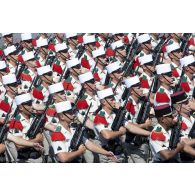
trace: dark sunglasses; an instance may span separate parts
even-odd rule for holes
[[[150,63],[143,64],[146,66],[153,66],[153,62],[148,62]]]
[[[187,105],[189,104],[189,100],[185,100],[187,101],[182,102],[182,104]]]
[[[5,35],[4,38],[12,38],[14,36],[11,34],[7,35]]]
[[[57,92],[57,95],[65,95],[64,91],[59,91],[61,92]]]
[[[111,101],[115,100],[114,96],[109,96],[104,99],[109,100],[113,100]]]
[[[166,116],[164,117],[171,118],[173,119],[175,117],[172,115],[168,115],[170,116]]]
[[[172,77],[172,72],[169,72],[167,73],[162,74],[169,77]]]
[[[180,53],[181,51],[180,47],[179,49],[172,51],[173,52]]]
[[[31,100],[22,104],[23,106],[27,105],[28,106],[32,106],[32,101]]]
[[[52,71],[49,72],[42,75],[45,76],[52,76],[53,72],[52,74]]]
[[[28,40],[24,40],[25,43],[32,43],[32,39]]]
[[[79,64],[73,67],[72,68],[76,69],[80,69],[81,68],[81,64]]]
[[[90,80],[86,82],[89,83],[94,84],[95,82],[95,80],[93,79]]]
[[[151,44],[151,41],[149,39],[148,41],[143,43],[144,44]]]
[[[16,81],[15,83],[11,83],[6,86],[10,87],[17,87],[18,85],[18,83]]]
[[[73,110],[70,110],[62,112],[64,115],[69,114],[69,115],[73,115],[74,113],[74,111]]]
[[[117,70],[112,72],[112,73],[116,73],[119,74],[123,73],[123,69],[121,68],[120,68]]]

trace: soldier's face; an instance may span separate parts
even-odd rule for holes
[[[35,61],[34,60],[30,60],[26,62],[26,64],[27,66],[32,68],[36,68],[36,66],[37,66]]]
[[[162,79],[163,83],[165,83],[167,85],[173,85],[174,81],[173,77],[172,76],[164,75],[163,75]]]
[[[54,98],[56,101],[57,102],[65,101],[66,99],[66,97],[64,91],[63,91],[56,93],[54,96]]]
[[[112,98],[107,98],[105,99],[106,105],[109,109],[111,109],[115,107],[115,105],[116,101],[115,101],[114,97],[110,97]]]
[[[144,66],[142,67],[146,70],[150,69],[148,70],[151,71],[153,74],[155,70],[155,67],[153,66],[148,66],[144,67]]]
[[[150,42],[145,42],[147,43],[141,44],[141,47],[146,50],[152,50],[152,46]]]
[[[186,113],[184,114],[189,114],[191,110],[189,102],[189,100],[186,101],[181,104],[181,112]]]
[[[5,42],[9,43],[13,43],[13,36],[11,35],[6,35],[8,36],[4,36],[4,38]]]
[[[63,40],[64,38],[64,33],[56,33],[56,35],[59,39]]]
[[[173,55],[172,56],[173,59],[177,60],[182,58],[182,52],[180,50],[172,52]]]
[[[173,115],[168,116],[164,117],[163,116],[163,121],[166,126],[171,127],[176,123],[176,120]]]
[[[23,47],[28,49],[32,49],[33,48],[32,41],[33,40],[26,40],[28,41],[24,41],[22,44]]]
[[[140,95],[142,98],[143,94],[143,88],[142,90],[141,86],[136,86],[138,87],[134,87],[132,88],[132,92],[136,97],[140,98]]]
[[[116,55],[121,55],[121,57],[127,56],[126,55],[126,51],[124,47],[117,49],[118,52],[116,52]]]

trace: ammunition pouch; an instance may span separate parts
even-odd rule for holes
[[[33,159],[37,159],[41,157],[41,154],[38,150],[37,152],[34,148],[27,148],[23,149],[20,149],[18,152],[18,159],[23,160]]]

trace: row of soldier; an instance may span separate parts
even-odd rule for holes
[[[2,33],[2,38],[4,45],[0,52],[1,59],[0,64],[0,121],[1,125],[0,138],[0,157],[2,162],[139,162],[193,162],[195,154],[194,146],[195,142],[194,128],[195,94],[195,62],[194,53],[195,49],[194,34],[134,34],[126,33],[101,34],[85,33],[81,34],[73,33],[56,33],[48,35],[43,33],[34,38],[30,33],[21,33],[21,41],[13,45],[13,33]]]

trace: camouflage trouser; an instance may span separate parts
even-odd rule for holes
[[[145,143],[140,146],[134,146],[136,145],[129,143],[124,144],[126,145],[128,159],[128,163],[146,163],[147,161],[147,159],[149,155],[149,145],[146,143]]]
[[[87,149],[84,155],[83,154],[85,161],[85,162],[90,163],[113,163],[113,161],[109,159],[109,158],[104,155],[94,153],[88,150]],[[124,162],[125,157],[124,154],[119,154],[121,155],[117,155],[117,162],[119,163]],[[97,145],[101,147],[102,147],[101,144],[102,143],[98,140],[89,140],[93,142]]]

